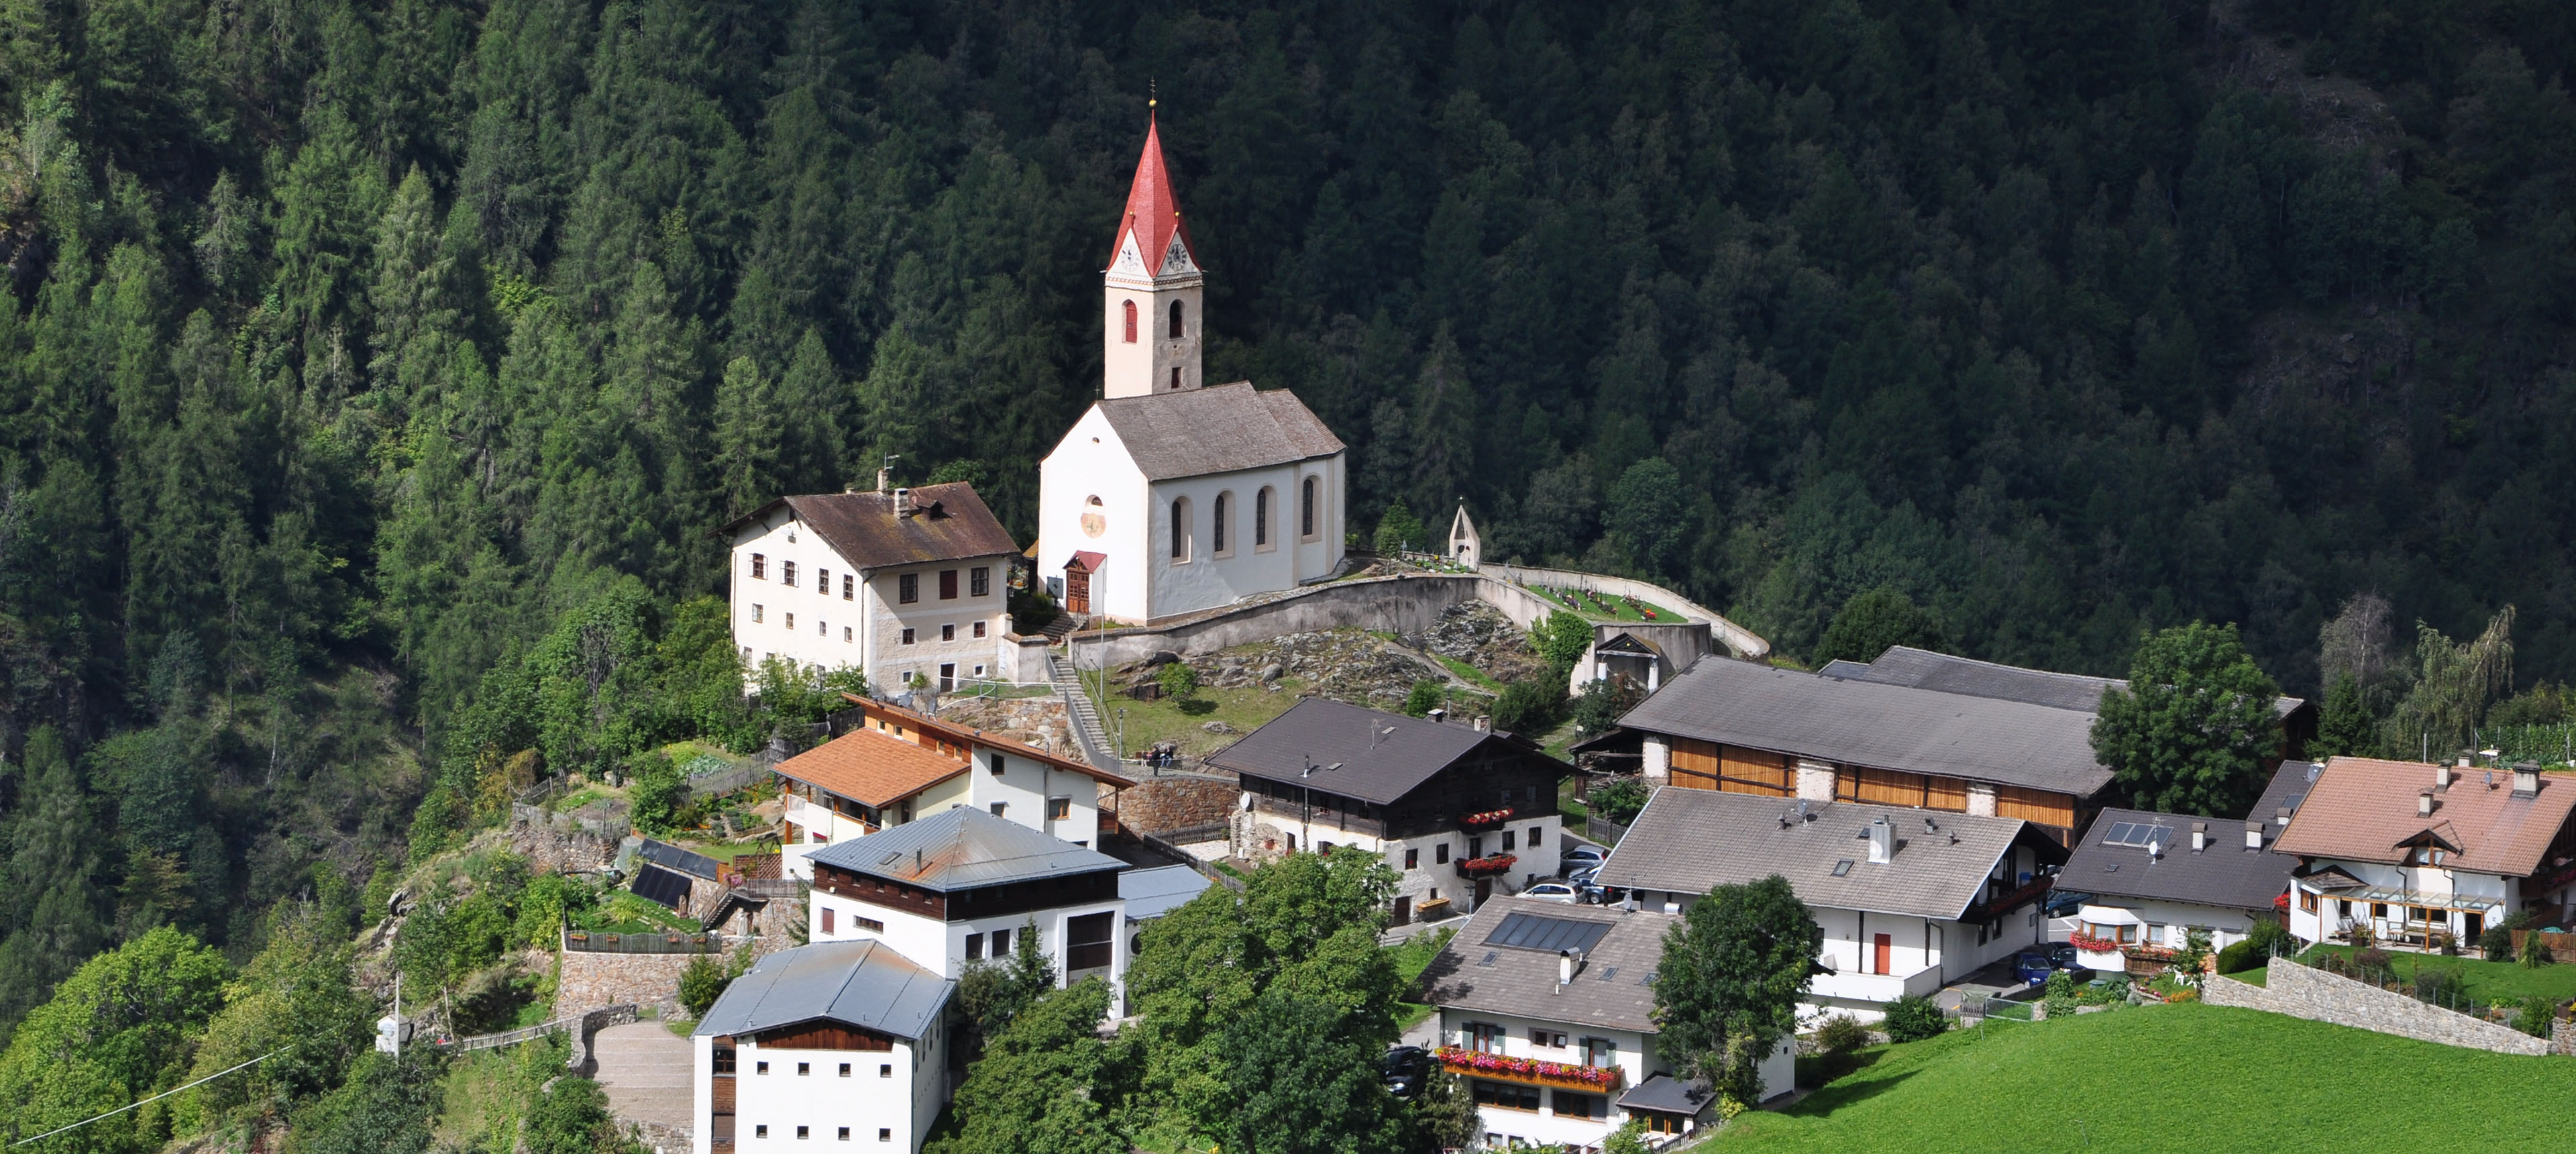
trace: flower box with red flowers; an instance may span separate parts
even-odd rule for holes
[[[1499,875],[1508,872],[1518,860],[1515,854],[1497,854],[1475,858],[1461,858],[1455,862],[1459,875],[1469,877],[1481,877]]]
[[[1466,830],[1483,830],[1500,826],[1509,820],[1516,812],[1513,808],[1507,807],[1501,809],[1465,814],[1457,818],[1460,828]]]
[[[1453,1046],[1439,1048],[1438,1057],[1446,1069],[1458,1074],[1544,1085],[1571,1087],[1600,1092],[1618,1089],[1625,1074],[1619,1067],[1593,1067],[1473,1051]]]
[[[2118,951],[2121,947],[2115,939],[2094,937],[2078,932],[2070,936],[2069,943],[2081,951],[2093,953],[2109,953]]]

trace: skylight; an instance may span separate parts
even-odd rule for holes
[[[1839,878],[1847,876],[1855,864],[1854,859],[1841,859],[1836,862],[1831,871],[1831,876]]]

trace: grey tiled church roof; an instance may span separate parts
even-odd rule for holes
[[[1225,473],[1327,456],[1343,451],[1344,445],[1291,391],[1260,391],[1248,381],[1138,397],[1110,398],[1097,402],[1137,466],[1150,481]]]

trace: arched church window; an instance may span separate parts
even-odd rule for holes
[[[1122,303],[1124,318],[1124,343],[1136,343],[1138,336],[1138,310],[1134,300],[1127,300]]]
[[[1214,555],[1222,557],[1230,553],[1229,528],[1230,494],[1221,493],[1213,499],[1212,546]]]
[[[1268,547],[1271,543],[1268,528],[1268,518],[1273,490],[1266,486],[1256,492],[1254,520],[1255,548],[1260,549]]]
[[[1318,479],[1309,475],[1302,483],[1300,519],[1300,534],[1303,539],[1311,540],[1317,537],[1316,512]]]
[[[1169,338],[1177,340],[1184,338],[1184,319],[1183,302],[1176,300],[1171,303],[1169,311]]]
[[[1170,543],[1170,558],[1176,563],[1187,562],[1190,558],[1190,537],[1191,533],[1190,510],[1188,498],[1175,498],[1170,507],[1171,536]]]

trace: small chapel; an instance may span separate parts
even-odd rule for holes
[[[1333,576],[1344,560],[1347,455],[1343,443],[1289,390],[1258,390],[1248,381],[1209,386],[1201,381],[1204,278],[1151,120],[1104,277],[1103,394],[1042,462],[1036,565],[1049,590],[1069,613],[1142,625]]]

